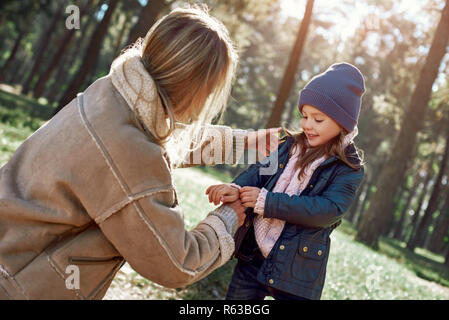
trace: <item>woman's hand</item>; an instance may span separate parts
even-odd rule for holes
[[[245,186],[240,189],[240,202],[241,200],[243,206],[246,207],[250,207],[254,208],[255,206],[261,189],[256,187]]]
[[[256,131],[252,131],[248,133],[246,141],[245,148],[251,150],[255,150],[259,153],[259,157],[262,158],[268,156],[272,152],[276,150],[280,142],[279,134],[282,129],[281,127],[277,128],[263,129]]]
[[[227,184],[221,184],[217,185],[213,185],[208,188],[204,194],[209,195],[209,202],[213,202],[215,204],[213,205],[218,205],[220,202],[225,203],[233,202],[239,199],[239,190],[235,187],[231,186]]]
[[[239,199],[235,201],[230,203],[223,204],[233,209],[237,214],[238,218],[238,227],[241,227],[243,224],[245,220],[246,214],[244,213],[246,208],[242,206],[242,205]]]

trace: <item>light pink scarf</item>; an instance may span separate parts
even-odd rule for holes
[[[264,188],[261,188],[254,211],[258,214],[254,221],[255,237],[261,251],[265,258],[267,257],[280,235],[285,225],[285,221],[274,218],[263,218],[266,196],[268,191]],[[272,192],[277,193],[286,193],[291,196],[300,194],[308,184],[313,173],[318,166],[328,158],[325,156],[317,159],[306,168],[301,181],[297,178],[301,168],[295,169],[295,164],[301,155],[299,148],[296,147],[284,170],[276,184]],[[344,148],[351,142],[358,133],[357,125],[354,130],[347,135],[344,140]]]

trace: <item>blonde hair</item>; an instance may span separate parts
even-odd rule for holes
[[[361,162],[358,164],[354,164],[348,161],[345,151],[344,141],[345,137],[349,132],[343,128],[339,134],[324,144],[314,147],[310,146],[305,132],[301,129],[297,131],[293,131],[283,128],[286,134],[294,139],[294,145],[290,150],[289,158],[293,152],[293,148],[300,148],[300,152],[302,155],[295,164],[295,170],[301,168],[297,177],[300,181],[305,172],[305,169],[317,159],[318,159],[325,155],[329,157],[336,155],[346,164],[350,167],[356,170],[361,168],[364,164],[364,154],[363,150],[356,147],[356,152],[360,154]]]
[[[170,125],[172,129],[167,136],[162,138],[161,142],[165,147],[172,164],[177,165],[184,161],[187,154],[204,142],[201,128],[208,124],[225,110],[238,60],[237,52],[224,25],[207,12],[207,7],[205,5],[186,8],[177,8],[156,22],[140,43],[142,51],[142,62],[148,72],[155,82],[161,100],[170,118]],[[180,118],[182,123],[174,124],[173,113]]]

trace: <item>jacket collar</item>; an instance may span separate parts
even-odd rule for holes
[[[352,141],[345,149],[345,153],[348,161],[353,164],[357,164],[356,165],[361,163],[361,159],[358,153],[357,152],[355,145]],[[324,166],[337,160],[339,160],[344,161],[338,155],[334,155],[323,162],[320,166]]]

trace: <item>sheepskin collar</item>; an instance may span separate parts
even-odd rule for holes
[[[141,60],[141,54],[139,50],[135,49],[131,49],[126,52],[113,61],[110,72],[112,82],[114,86],[124,98],[131,109],[143,123],[153,136],[160,140],[162,140],[169,135],[171,131],[164,107],[158,93],[155,82],[145,68]]]

